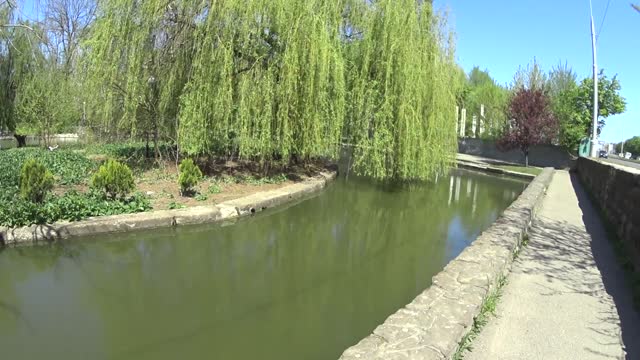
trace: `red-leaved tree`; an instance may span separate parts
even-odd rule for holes
[[[502,151],[506,151],[514,149],[520,149],[525,157],[525,166],[528,166],[529,148],[534,145],[550,143],[557,137],[558,129],[558,123],[552,111],[549,98],[542,90],[522,88],[516,92],[510,102],[508,109],[509,121],[501,137],[497,142],[498,148]]]

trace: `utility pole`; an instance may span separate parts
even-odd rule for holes
[[[596,43],[596,39],[593,15],[592,5],[592,1],[590,0],[590,9],[592,46],[593,60],[593,72],[594,94],[593,121],[592,128],[591,145],[591,149],[590,153],[591,157],[597,157],[597,153],[596,148],[597,144],[598,114],[598,98],[599,100],[598,91],[598,73],[597,60]]]

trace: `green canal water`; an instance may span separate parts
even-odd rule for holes
[[[358,342],[389,316],[429,286],[431,278],[487,228],[526,187],[526,182],[457,170],[428,185],[381,186],[361,179],[338,180],[316,197],[225,226],[212,225],[116,235],[52,246],[9,248],[0,252],[0,351],[3,359],[241,359],[336,359],[348,347]]]

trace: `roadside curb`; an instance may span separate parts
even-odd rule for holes
[[[543,197],[553,177],[553,168],[546,168],[529,185],[516,201],[485,231],[455,259],[450,262],[440,273],[433,277],[432,285],[410,303],[390,316],[368,336],[342,354],[340,360],[407,359],[450,359],[457,351],[463,338],[472,328],[475,318],[480,312],[483,303],[489,294],[497,287],[499,279],[510,272],[514,256],[518,252],[531,224],[542,204]]]
[[[48,225],[34,225],[26,227],[11,229],[0,227],[0,245],[32,245],[80,237],[87,237],[95,235],[189,225],[212,223],[230,220],[249,215],[290,202],[321,190],[326,187],[329,182],[335,179],[337,175],[337,171],[327,171],[307,180],[278,189],[260,192],[241,198],[228,201],[212,206],[202,206],[173,210],[158,210],[144,213],[128,214],[90,218],[82,221],[74,222],[59,222]]]

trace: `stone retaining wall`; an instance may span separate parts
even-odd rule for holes
[[[509,162],[523,164],[525,160],[524,156],[520,150],[514,150],[503,152],[498,150],[495,141],[467,138],[458,140],[459,150],[460,153],[479,156]],[[570,168],[573,163],[571,155],[564,149],[558,146],[550,145],[537,145],[531,147],[529,155],[529,161],[530,165],[541,167],[552,167],[560,169]]]
[[[482,304],[488,295],[497,285],[497,280],[509,271],[515,254],[519,249],[532,220],[542,203],[543,196],[552,179],[553,170],[548,168],[536,177],[523,193],[502,215],[493,225],[482,234],[441,272],[434,277],[432,285],[405,307],[392,315],[370,335],[343,353],[340,360],[450,359],[458,349],[460,340],[470,331],[475,316],[479,314]]]
[[[14,229],[0,228],[0,245],[9,245],[34,244],[41,242],[46,242],[93,235],[185,225],[209,223],[233,219],[248,215],[298,199],[323,189],[329,181],[335,179],[337,172],[331,171],[305,181],[274,190],[256,193],[245,197],[221,203],[214,206],[204,206],[173,210],[164,210],[141,213],[99,217],[77,222],[61,222],[50,225],[36,225]]]
[[[640,172],[633,169],[625,170],[619,167],[588,158],[579,158],[577,168],[579,178],[595,199],[607,220],[614,228],[619,239],[623,241],[634,262],[636,270],[640,272]]]

